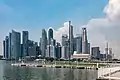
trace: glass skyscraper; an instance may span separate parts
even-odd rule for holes
[[[21,50],[21,34],[20,33],[13,30],[12,29],[11,40],[11,58],[17,60],[20,58]]]
[[[77,34],[76,41],[76,50],[78,54],[82,53],[82,38],[80,34],[78,36]]]
[[[29,54],[28,53],[29,57],[36,57],[36,50],[37,44],[33,41],[29,40],[28,43],[29,48],[28,46],[28,52]]]
[[[10,37],[6,36],[5,41],[5,59],[8,59],[9,55],[8,52],[9,45],[8,47],[9,43],[9,38]]]
[[[53,39],[53,29],[50,28],[48,31],[48,45],[52,44],[51,43],[51,39]]]
[[[100,51],[99,47],[92,47],[91,49],[91,53],[92,59],[99,59],[100,57]]]
[[[55,48],[55,53],[57,58],[60,59],[61,57],[61,47],[60,43],[57,42]]]
[[[42,57],[46,57],[46,53],[47,45],[47,34],[45,30],[46,29],[42,29],[42,33],[41,46],[41,55]],[[48,54],[48,53],[47,52],[47,54]]]
[[[74,52],[73,47],[73,39],[74,41],[73,37],[74,39],[73,34],[73,26],[71,25],[71,21],[69,21],[69,52],[70,50],[69,55],[69,59],[70,57],[73,53]]]
[[[90,54],[90,43],[88,43],[88,54]]]
[[[9,59],[11,59],[11,34],[13,33],[9,33],[9,47],[8,52],[9,50],[8,55],[9,53]]]
[[[3,56],[5,59],[5,40],[3,40]]]
[[[24,59],[27,55],[28,57],[28,45],[29,35],[28,31],[24,31],[22,32],[22,36],[23,48],[23,52],[22,56]]]
[[[62,37],[62,46],[65,46],[66,44],[67,39],[68,41],[68,35],[67,34],[63,34]]]

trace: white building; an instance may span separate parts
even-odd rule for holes
[[[73,59],[90,59],[91,58],[90,54],[75,54],[78,52],[74,51],[74,54],[70,57]]]

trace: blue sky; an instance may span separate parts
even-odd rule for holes
[[[62,27],[64,22],[71,20],[74,26],[75,27],[79,27],[88,23],[91,19],[104,17],[106,15],[103,13],[104,7],[108,4],[108,0],[0,0],[0,52],[2,52],[2,42],[5,36],[9,34],[7,33],[13,29],[14,29],[18,31],[24,30],[24,29],[29,31],[30,33],[30,39],[37,41],[39,41],[41,34],[41,29],[43,28],[48,29],[46,28],[52,27],[56,30],[59,30],[60,27]]]
[[[71,20],[74,24],[75,25],[83,24],[87,22],[88,20],[92,18],[104,16],[103,12],[103,8],[104,8],[108,1],[106,0],[0,0],[0,25],[4,26],[8,27],[10,26],[26,28],[30,28],[34,27],[34,28],[38,27],[45,28],[50,27],[50,26],[56,29],[60,27],[65,21]],[[7,26],[6,25],[7,23]]]

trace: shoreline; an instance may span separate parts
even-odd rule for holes
[[[93,63],[86,63],[72,64],[65,64],[67,63],[61,64],[53,64],[47,63],[49,64],[35,63],[12,63],[11,66],[25,67],[38,67],[51,68],[65,68],[78,69],[91,69],[98,70],[98,68],[108,67],[106,65]]]

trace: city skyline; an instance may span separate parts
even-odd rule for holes
[[[40,56],[43,58],[63,59],[66,60],[79,57],[80,58],[84,57],[85,58],[89,59],[91,55],[91,59],[109,60],[113,59],[114,52],[113,54],[112,50],[113,49],[109,47],[108,43],[107,43],[105,48],[105,52],[101,54],[101,50],[100,52],[99,47],[91,47],[89,41],[87,37],[87,30],[84,26],[82,29],[82,34],[76,34],[76,36],[73,35],[73,28],[74,30],[72,23],[71,25],[71,21],[68,21],[67,27],[68,25],[69,29],[69,34],[62,34],[62,40],[61,42],[57,42],[56,39],[53,38],[53,29],[51,28],[47,31],[47,33],[45,29],[42,29],[42,37],[40,37],[40,41],[38,46],[38,42],[36,42],[32,40],[29,39],[29,32],[27,31],[22,31],[22,38],[20,32],[15,32],[17,31],[12,30],[12,34],[10,31],[8,37],[7,35],[3,41],[3,47],[4,55],[3,55],[5,59],[11,60],[16,59],[14,60],[25,59],[32,58],[32,57],[36,58]],[[90,51],[91,49],[91,53]],[[81,56],[83,57],[80,57]]]
[[[55,18],[56,21],[53,21],[48,19],[48,22],[44,21],[47,23],[44,25],[42,24],[41,23],[41,21],[42,20],[37,20],[40,22],[38,25],[37,22],[35,22],[33,23],[36,23],[36,25],[32,25],[28,20],[28,23],[19,25],[14,23],[18,23],[16,21],[12,21],[11,24],[10,24],[4,25],[6,24],[6,23],[10,23],[9,19],[6,18],[13,17],[7,14],[6,13],[3,17],[3,19],[6,19],[1,22],[4,22],[2,23],[0,39],[1,44],[2,46],[2,41],[4,37],[9,31],[9,30],[14,29],[19,29],[15,31],[28,30],[30,33],[30,39],[34,40],[38,42],[41,35],[40,35],[42,28],[41,26],[45,26],[45,29],[50,26],[51,28],[52,26],[55,30],[55,36],[54,34],[55,39],[59,40],[60,42],[60,38],[56,35],[62,35],[59,33],[67,33],[68,27],[59,27],[66,21],[72,21],[75,30],[73,31],[79,33],[80,31],[79,27],[81,28],[82,24],[83,26],[82,22],[85,23],[83,22],[87,23],[87,22],[89,23],[84,26],[87,27],[88,31],[88,38],[92,44],[92,46],[100,46],[103,52],[104,50],[106,41],[108,42],[113,49],[113,51],[119,58],[120,54],[119,47],[120,47],[118,43],[119,43],[120,38],[118,36],[120,30],[119,25],[119,23],[118,23],[120,20],[117,16],[119,16],[120,7],[119,9],[118,5],[119,7],[119,0],[114,0],[116,1],[110,0],[109,0],[109,4],[107,0],[105,1],[102,0],[97,2],[94,0],[93,1],[94,3],[89,2],[85,4],[91,4],[87,7],[83,6],[82,8],[87,10],[88,12],[88,14],[89,15],[81,17],[83,16],[80,16],[87,12],[83,12],[76,11],[76,13],[78,12],[78,15],[75,16],[81,19],[82,18],[84,18],[81,20],[76,20],[73,18],[75,14],[71,13],[66,13],[70,16],[68,16],[62,19],[60,18],[57,19]],[[1,6],[4,6],[5,8],[5,9],[9,8],[9,6],[13,8],[13,11],[16,5],[11,4],[11,2],[7,1],[4,3],[4,1],[5,0],[1,1]],[[96,10],[100,10],[100,14],[99,11],[90,11],[92,12],[91,15],[89,10],[88,10],[91,5],[94,4],[93,7],[97,6],[96,5],[97,3],[101,3],[102,4],[98,4],[103,8],[96,7],[97,9],[94,10]],[[73,10],[77,8],[75,7],[69,9],[74,12]],[[29,27],[29,25],[35,26],[33,28]],[[80,1],[75,1],[74,5]],[[84,19],[86,16],[87,18],[87,20],[84,21]],[[81,6],[76,7],[79,9],[80,8],[81,10]],[[111,7],[112,3],[114,6],[115,7]],[[8,26],[4,28],[3,27],[5,26],[3,25]],[[9,13],[12,11],[9,11],[8,9],[8,12]],[[2,5],[2,3],[6,4],[4,5]],[[16,9],[18,8],[22,8],[20,7],[22,6],[16,8]],[[93,10],[95,9],[93,8],[90,9]],[[0,11],[2,11],[3,13],[2,9],[0,9]],[[88,19],[88,18],[90,15],[90,19]],[[28,25],[26,27],[26,24],[30,24]],[[54,4],[58,3],[56,2],[57,3],[52,3]],[[28,5],[27,8],[25,9],[28,9]],[[37,2],[33,3],[36,4],[36,3]],[[4,14],[2,13],[1,13],[2,15]],[[21,15],[21,13],[18,14]],[[96,16],[93,15],[96,14]],[[35,15],[31,16],[34,17],[34,16]],[[19,19],[19,17],[16,18]],[[27,3],[30,4],[32,3]],[[6,12],[7,12],[7,11],[3,11]],[[68,12],[70,11],[65,11]],[[38,19],[33,19],[36,20]],[[40,28],[39,25],[40,23],[40,24]],[[14,27],[9,27],[12,26]],[[75,32],[74,35],[76,34]],[[37,35],[36,37],[34,36]],[[1,52],[2,48],[0,51]],[[107,4],[107,8],[106,6]],[[9,9],[11,10],[11,8]],[[18,10],[19,13],[19,9]],[[104,13],[103,11],[104,9]],[[112,14],[111,12],[112,10]],[[57,14],[56,16],[58,16]],[[6,21],[8,20],[8,22]],[[16,27],[14,26],[16,25]],[[21,2],[22,4],[22,1]],[[82,4],[82,1],[81,2]],[[117,13],[114,13],[115,12]],[[24,13],[23,14],[24,16]],[[29,16],[28,17],[29,19]],[[18,21],[19,23],[19,20]],[[21,23],[21,20],[20,21]],[[22,26],[24,27],[21,27]]]

